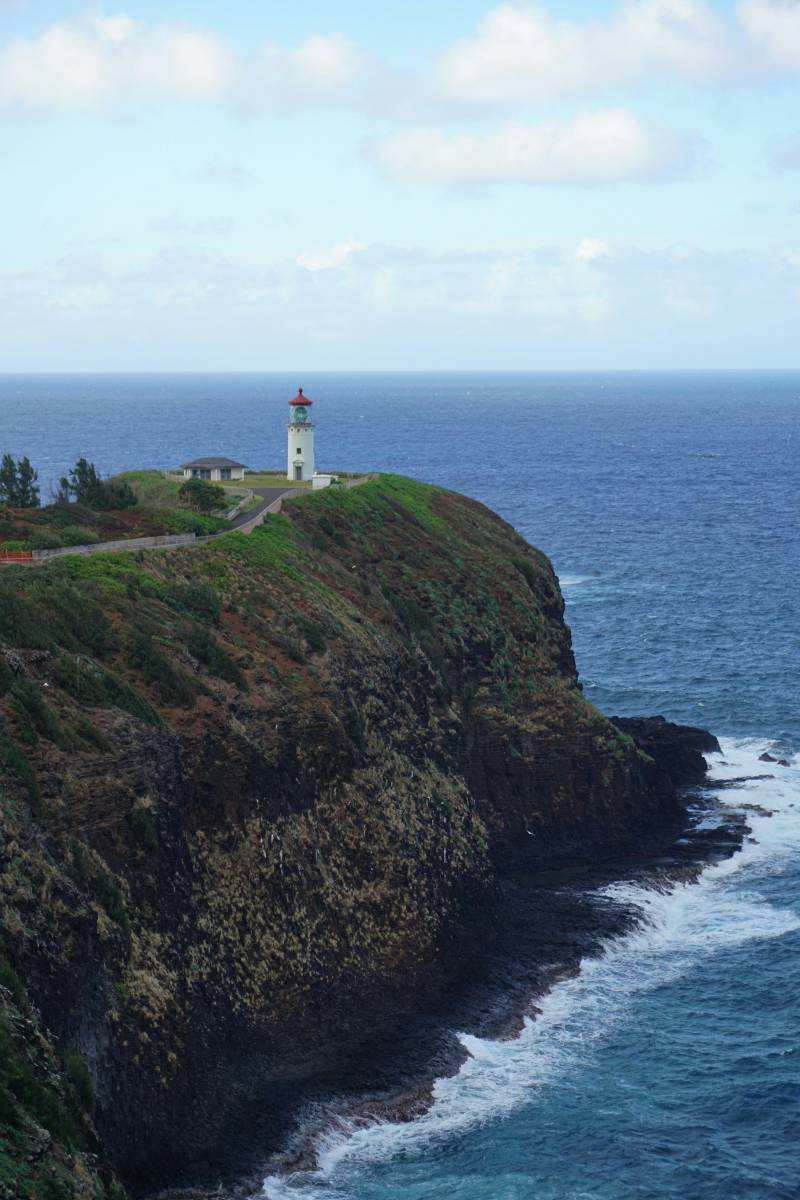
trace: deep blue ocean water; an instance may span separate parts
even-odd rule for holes
[[[642,911],[642,925],[553,991],[518,1040],[499,1044],[464,1038],[472,1055],[458,1076],[437,1083],[433,1108],[415,1123],[333,1134],[321,1146],[319,1171],[265,1182],[266,1196],[307,1200],[794,1200],[800,1197],[800,657],[800,373],[673,373],[0,377],[0,451],[30,454],[43,480],[57,477],[79,454],[89,454],[103,472],[141,465],[169,466],[200,454],[226,454],[259,468],[285,461],[285,404],[301,383],[315,401],[318,468],[396,470],[464,491],[490,505],[551,556],[560,576],[586,694],[606,712],[653,713],[705,725],[724,738],[724,753],[711,764],[716,779],[772,775],[719,790],[722,804],[755,803],[772,815],[751,814],[753,837],[735,857],[667,896],[617,885]],[[765,766],[757,757],[766,748],[792,759],[790,768]]]

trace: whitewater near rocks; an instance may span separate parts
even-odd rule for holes
[[[316,1171],[266,1178],[262,1195],[270,1200],[374,1200],[413,1196],[501,1197],[626,1195],[588,1184],[586,1191],[557,1193],[537,1174],[529,1180],[496,1179],[489,1194],[473,1175],[476,1138],[482,1146],[509,1140],[509,1127],[528,1139],[542,1138],[553,1095],[582,1089],[585,1080],[604,1060],[629,1038],[631,1024],[644,1021],[635,1034],[637,1045],[648,1045],[647,1021],[658,1021],[658,1007],[647,998],[684,981],[706,978],[709,1002],[714,1002],[714,960],[753,944],[759,948],[800,932],[800,908],[779,902],[780,882],[793,870],[800,845],[800,757],[766,775],[760,755],[775,747],[766,741],[724,739],[721,754],[711,756],[708,787],[717,807],[694,823],[700,829],[724,824],[729,813],[744,814],[749,830],[740,849],[702,868],[696,878],[687,882],[611,883],[603,892],[639,913],[635,929],[607,942],[599,956],[584,960],[579,973],[555,984],[537,1003],[536,1015],[525,1017],[523,1031],[513,1040],[494,1041],[460,1035],[469,1057],[456,1075],[436,1081],[430,1110],[410,1123],[380,1123],[349,1130],[345,1123],[318,1139]],[[654,1054],[639,1069],[658,1073],[659,1063]],[[563,1139],[568,1130],[551,1131]]]

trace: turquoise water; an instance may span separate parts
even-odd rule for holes
[[[103,471],[144,464],[170,466],[197,454],[222,453],[257,466],[283,462],[285,404],[301,382],[315,401],[318,467],[399,470],[482,498],[551,555],[562,580],[578,663],[589,697],[608,713],[653,713],[708,726],[724,738],[723,753],[711,766],[721,784],[745,776],[772,775],[719,789],[720,804],[756,804],[771,816],[751,812],[752,836],[740,853],[666,896],[620,884],[623,895],[642,909],[642,924],[546,997],[542,1015],[512,1043],[463,1038],[472,1055],[458,1076],[438,1082],[431,1112],[407,1125],[336,1131],[321,1144],[318,1171],[264,1184],[271,1200],[412,1200],[443,1197],[471,1200],[761,1200],[800,1197],[800,713],[797,682],[800,665],[800,373],[604,374],[0,378],[0,449],[30,454],[43,476],[55,476],[80,453],[89,453]],[[765,748],[791,759],[789,769],[757,761]]]

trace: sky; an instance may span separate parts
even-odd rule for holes
[[[180,0],[89,7],[56,0],[0,0],[0,370],[10,372],[388,369],[800,368],[800,0],[552,0],[547,2],[298,0],[293,3]]]

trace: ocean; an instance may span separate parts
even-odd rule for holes
[[[641,923],[553,989],[517,1040],[496,1043],[462,1035],[470,1056],[457,1076],[437,1082],[432,1109],[410,1124],[334,1130],[320,1143],[316,1170],[264,1181],[268,1200],[691,1200],[797,1200],[800,1193],[800,601],[800,373],[503,373],[1,377],[0,452],[29,455],[46,482],[84,453],[105,473],[136,466],[172,466],[201,454],[225,454],[258,468],[284,464],[286,403],[301,384],[315,402],[318,469],[394,470],[456,489],[487,503],[551,556],[561,580],[586,695],[606,713],[657,714],[710,728],[723,742],[710,767],[720,807],[749,805],[750,834],[739,852],[665,895],[626,883],[611,887],[641,911]],[[788,768],[759,760],[764,751],[790,762]]]

